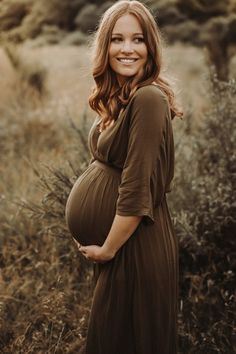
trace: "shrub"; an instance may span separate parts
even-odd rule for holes
[[[228,13],[230,6],[230,0],[227,0],[223,2],[220,0],[215,0],[217,1],[212,0],[208,1],[198,0],[177,0],[177,5],[181,12],[188,14],[191,18],[195,18],[201,21],[201,20],[205,20],[210,17],[213,16],[224,15]]]
[[[200,34],[201,42],[207,47],[208,51],[210,62],[214,64],[217,74],[219,79],[226,81],[229,77],[229,66],[230,60],[234,53],[230,49],[230,45],[235,44],[236,42],[236,15],[232,15],[227,17],[220,16],[215,18],[210,19],[204,26],[203,30]]]
[[[202,125],[197,131],[189,132],[181,142],[183,149],[178,151],[175,182],[176,188],[172,197],[173,204],[172,209],[176,211],[174,217],[177,233],[180,239],[180,266],[181,270],[180,285],[180,335],[181,353],[220,353],[229,354],[235,351],[234,343],[235,310],[234,287],[235,282],[236,256],[234,245],[234,237],[236,229],[236,207],[233,192],[235,188],[236,161],[235,146],[236,139],[235,118],[236,112],[235,97],[235,80],[225,83],[219,82],[213,75],[208,93],[211,99],[211,105],[204,115]],[[183,150],[185,144],[190,147],[190,152]]]
[[[74,23],[78,29],[85,33],[87,33],[95,30],[95,28],[98,23],[99,18],[98,7],[94,4],[89,4],[85,6],[84,6],[75,19]]]
[[[65,117],[61,117],[61,111],[50,110],[50,105],[33,107],[25,102],[17,105],[12,101],[9,107],[1,107],[1,144],[0,167],[1,176],[0,187],[0,205],[1,209],[0,218],[1,225],[0,234],[0,259],[1,271],[0,294],[0,353],[44,353],[48,352],[67,353],[79,352],[83,345],[91,297],[91,285],[85,281],[91,274],[91,268],[84,258],[80,256],[73,244],[65,223],[64,212],[65,203],[76,176],[82,172],[88,160],[88,150],[84,149],[85,143],[84,137],[88,132],[81,129],[86,129],[87,123],[83,121],[80,129],[72,122],[70,127],[65,122]],[[54,168],[57,154],[66,156],[62,149],[68,140],[71,148],[74,140],[70,161],[63,160],[60,167]],[[50,167],[42,167],[34,161],[40,159],[41,154],[47,155]],[[36,186],[32,186],[32,171],[37,177]],[[22,199],[24,187],[27,192],[27,200]],[[29,171],[29,162],[32,167]]]
[[[179,11],[179,10],[176,5],[176,3],[170,0],[168,1],[164,1],[152,2],[150,5],[152,11],[156,19],[159,26],[161,27],[165,25],[174,25],[178,23],[182,22],[186,20],[186,15]]]
[[[25,59],[21,52],[19,48],[13,45],[5,44],[4,48],[7,55],[12,65],[15,70],[17,77],[16,88],[15,88],[18,92],[19,96],[25,96],[30,95],[32,102],[34,97],[37,101],[37,99],[46,95],[47,94],[46,85],[47,72],[45,68],[41,63],[37,62],[30,62]]]
[[[166,38],[169,43],[173,43],[177,41],[185,43],[191,43],[197,45],[199,45],[200,41],[199,36],[199,26],[195,21],[191,20],[187,20],[187,21],[173,25],[164,25],[162,29],[164,34]]]
[[[24,17],[28,14],[30,9],[29,2],[30,1],[24,0],[18,1],[6,0],[8,1],[5,0],[1,1],[0,16],[0,31],[4,31],[9,30],[20,25]]]
[[[80,45],[87,44],[88,41],[88,37],[82,32],[78,30],[68,34],[69,35],[66,35],[64,39],[63,39],[61,43],[67,45]]]
[[[114,0],[112,1],[106,1],[102,3],[99,7],[99,12],[98,10],[99,16],[103,15],[103,14],[107,9],[113,5],[115,1]]]
[[[29,15],[25,17],[20,30],[21,35],[23,40],[30,38],[36,38],[41,32],[43,24],[44,25],[56,26],[61,29],[66,30],[73,30],[74,26],[73,22],[78,12],[85,5],[86,1],[84,0],[74,0],[69,2],[57,0],[50,1],[44,0],[40,0],[35,2]]]

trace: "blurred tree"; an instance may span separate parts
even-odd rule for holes
[[[89,32],[94,30],[99,19],[98,8],[96,4],[87,4],[87,5],[83,7],[81,11],[80,11],[75,19],[74,23],[78,29],[84,32]]]
[[[73,30],[74,28],[74,20],[77,14],[82,8],[86,4],[86,0],[70,0],[72,1],[51,0],[50,2],[46,0],[42,0],[38,1],[35,1],[34,6],[31,13],[26,19],[24,23],[29,30],[29,34],[33,36],[37,35],[41,30],[41,26],[45,24],[50,25],[55,25],[62,29]]]
[[[12,0],[8,1],[4,0],[2,2],[1,0],[0,11],[0,31],[4,31],[9,30],[21,24],[22,21],[24,17],[28,14],[30,9],[30,5],[28,0],[20,0],[16,2]]]
[[[208,52],[208,56],[209,60],[215,67],[217,75],[219,80],[227,81],[229,74],[229,68],[230,60],[234,53],[231,49],[231,45],[236,43],[236,15],[230,15],[232,16],[225,17],[221,16],[210,19],[203,28],[200,36],[203,44],[205,44]]]
[[[74,22],[75,22],[76,27],[80,30],[86,33],[89,33],[95,30],[96,27],[102,14],[115,2],[113,1],[109,1],[103,2],[105,1],[98,1],[99,5],[95,4],[97,2],[89,3],[82,8],[82,9],[78,14]]]
[[[227,81],[229,74],[229,65],[231,57],[235,53],[231,49],[236,42],[236,15],[231,12],[236,12],[236,0],[227,0],[223,1],[219,0],[177,0],[176,4],[177,10],[189,19],[190,21],[195,21],[196,25],[192,22],[191,23],[189,35],[183,35],[183,28],[184,24],[175,27],[175,32],[173,27],[167,27],[167,38],[168,36],[168,28],[170,32],[171,41],[174,41],[175,39],[192,42],[197,45],[204,45],[207,49],[209,62],[215,67],[218,78],[221,80]]]
[[[161,29],[166,39],[171,43],[178,41],[206,47],[209,63],[215,67],[218,79],[227,81],[229,74],[229,66],[231,57],[235,54],[231,47],[236,43],[236,26],[235,21],[236,15],[232,12],[236,12],[236,0],[170,0],[166,1],[162,0],[146,0],[145,2],[152,10],[157,22]]]
[[[175,1],[171,0],[166,1],[164,0],[158,0],[160,1],[155,1],[147,2],[147,4],[151,9],[155,17],[158,24],[158,25],[162,26],[166,24],[175,24],[180,23],[186,20],[187,20],[187,15],[180,11],[176,5]]]
[[[100,5],[104,5],[102,4],[106,1],[102,0],[91,0],[88,2],[95,4],[99,6]]]
[[[0,18],[4,19],[4,21],[0,23],[0,30],[12,29],[5,37],[16,42],[22,41],[28,38],[34,38],[41,34],[44,25],[48,25],[57,26],[57,28],[72,31],[75,27],[74,20],[78,13],[86,3],[86,0],[72,0],[68,1],[54,0],[49,1],[45,0],[37,0],[33,1],[27,0],[20,0],[19,4],[16,0],[11,0],[10,5],[1,7],[0,14]],[[28,3],[27,10],[30,5],[30,12],[29,10],[25,16],[25,3]],[[9,0],[3,0],[3,4],[7,2]],[[15,14],[16,10],[19,11]]]
[[[170,42],[180,41],[206,47],[210,63],[216,68],[217,75],[220,80],[227,80],[229,75],[229,66],[231,58],[234,53],[232,47],[236,42],[236,0],[142,0],[151,10],[155,18],[163,33]],[[77,43],[84,42],[83,34],[88,34],[95,30],[101,16],[107,8],[111,6],[115,1],[93,0],[72,0],[68,1],[64,0],[1,0],[0,15],[0,32],[8,34],[4,37],[1,33],[1,37],[5,39],[17,42],[22,41],[28,38],[34,38],[41,34],[46,37],[50,31],[47,26],[53,26],[53,37],[50,33],[50,42],[58,42],[64,39],[65,33],[62,31],[69,31],[80,30]],[[44,29],[47,28],[46,35]]]
[[[190,43],[197,46],[201,45],[199,37],[199,26],[196,21],[192,20],[187,20],[183,22],[175,25],[175,24],[168,25],[163,27],[162,31],[169,43],[174,43],[175,41],[179,41],[185,43]]]
[[[205,21],[211,17],[214,16],[224,15],[228,13],[229,7],[231,3],[231,0],[223,0],[225,1],[219,0],[177,0],[176,4],[180,11],[186,14],[191,18],[195,18],[198,22]]]

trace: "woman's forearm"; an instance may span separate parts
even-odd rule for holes
[[[109,233],[102,247],[107,253],[111,253],[115,255],[118,250],[129,238],[133,233],[139,224],[142,218],[142,216],[121,216],[116,214],[111,228]]]

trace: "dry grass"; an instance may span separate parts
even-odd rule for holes
[[[0,239],[1,245],[0,262],[1,266],[0,299],[0,352],[5,353],[54,353],[77,352],[83,341],[83,328],[86,324],[86,320],[90,301],[90,285],[85,282],[87,271],[83,271],[83,266],[66,231],[63,238],[54,237],[43,220],[44,212],[41,207],[42,214],[38,216],[37,220],[32,221],[33,205],[39,205],[45,194],[42,188],[43,174],[49,172],[42,168],[44,164],[51,167],[61,165],[61,172],[67,170],[69,180],[74,173],[69,166],[69,159],[72,163],[74,158],[80,159],[79,152],[79,144],[75,145],[75,133],[71,126],[71,119],[78,121],[79,115],[71,115],[70,108],[76,101],[76,97],[68,97],[67,101],[61,99],[62,96],[38,98],[38,102],[34,99],[34,104],[30,100],[30,89],[27,95],[18,81],[18,72],[13,72],[9,79],[9,88],[11,82],[11,94],[5,96],[1,103],[1,146],[0,171],[1,177],[0,181],[1,231]],[[22,210],[21,204],[23,200],[31,201],[31,208]],[[58,218],[65,227],[63,215],[63,207]],[[73,314],[75,310],[78,314],[78,319]],[[49,211],[53,214],[53,203]],[[81,291],[84,295],[81,301]]]
[[[81,113],[86,109],[86,104],[92,83],[89,67],[90,60],[88,51],[86,46],[75,46],[65,47],[58,45],[32,48],[32,43],[28,42],[21,49],[22,54],[26,57],[28,61],[33,61],[40,58],[40,62],[48,69],[48,86],[52,99],[57,100],[67,100],[69,106],[69,99],[76,97],[76,101],[73,106],[76,112]],[[206,94],[202,91],[205,86],[206,67],[204,50],[180,44],[177,44],[164,51],[165,62],[167,63],[168,70],[175,79],[177,88],[180,92],[180,96],[184,107],[189,107],[189,104],[193,105],[193,110],[205,107]],[[0,56],[3,60],[4,69],[7,68],[7,73],[6,78],[3,83],[5,87],[14,80],[14,76],[4,54],[0,52]]]
[[[29,95],[22,94],[18,79],[18,73],[12,66],[3,50],[0,51],[1,96],[0,107],[1,120],[0,127],[0,176],[0,205],[1,211],[0,250],[0,352],[5,353],[78,353],[83,344],[91,299],[91,287],[88,280],[92,271],[80,258],[69,236],[64,219],[64,204],[70,189],[76,177],[86,166],[87,152],[77,130],[71,126],[71,120],[86,133],[94,116],[93,112],[87,111],[87,121],[83,127],[83,117],[87,107],[87,99],[92,81],[89,75],[89,56],[86,46],[77,47],[49,46],[34,48],[30,42],[19,48],[21,54],[31,65],[39,61],[47,71],[47,87],[48,95],[34,100],[33,106]],[[164,52],[170,71],[176,79],[176,85],[179,90],[183,107],[190,119],[183,121],[174,121],[177,148],[184,141],[183,136],[189,128],[197,127],[208,106],[205,77],[207,72],[204,60],[204,52],[198,49],[177,44]],[[27,202],[27,208],[22,209],[22,201]],[[188,140],[188,148],[191,154],[191,147]]]

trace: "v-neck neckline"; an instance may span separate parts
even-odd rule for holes
[[[139,88],[146,87],[144,86],[139,87],[135,92],[134,95],[133,95],[128,103],[125,108],[121,110],[119,114],[117,119],[116,119],[112,125],[113,126],[109,126],[104,130],[100,132],[98,128],[98,131],[99,135],[100,135],[106,131],[106,130],[115,126],[117,122],[118,121],[120,120],[122,115],[123,115],[130,104],[135,96],[136,93],[138,92]],[[102,118],[96,123],[96,127],[98,127],[102,120]],[[158,87],[158,85],[156,84],[148,84],[150,85],[145,85],[148,86],[153,86]]]
[[[98,129],[99,134],[101,134],[108,130],[116,125],[117,121],[118,121],[122,118],[121,117],[125,111],[128,106],[130,102],[129,102],[126,107],[122,110],[120,112],[118,117],[110,127],[110,125],[104,130],[100,132]],[[96,124],[97,128],[98,127],[102,120],[102,117]]]

